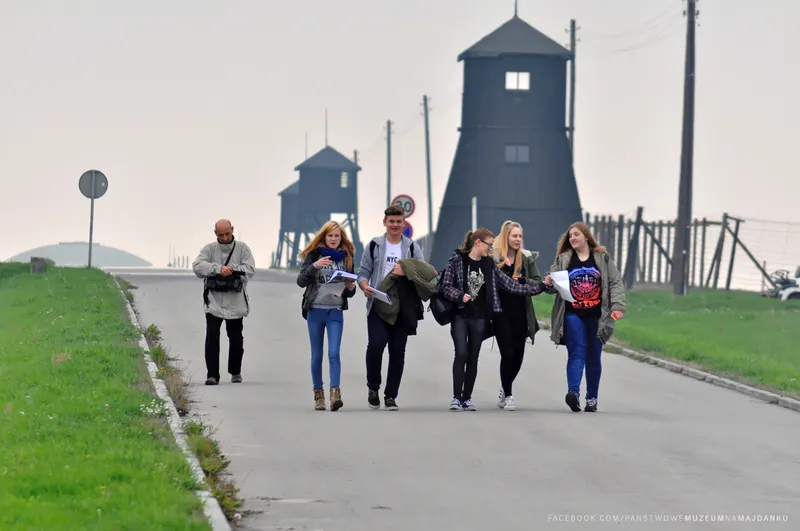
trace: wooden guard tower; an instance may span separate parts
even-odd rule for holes
[[[472,199],[477,198],[477,224],[498,233],[504,220],[514,220],[522,223],[526,248],[541,252],[541,267],[551,264],[558,238],[572,222],[582,220],[582,213],[572,162],[565,121],[566,109],[567,61],[572,58],[572,53],[525,22],[516,15],[461,54],[457,59],[464,62],[464,81],[460,137],[442,203],[430,258],[432,264],[441,269],[472,225]]]
[[[363,251],[358,229],[358,173],[361,169],[358,165],[331,147],[327,146],[294,168],[299,172],[299,179],[279,193],[281,200],[281,214],[279,238],[273,266],[282,267],[285,249],[286,251],[286,267],[298,267],[298,254],[311,240],[320,228],[336,214],[346,215],[342,226],[348,233],[356,248],[356,264]]]

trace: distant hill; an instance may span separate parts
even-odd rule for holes
[[[85,266],[88,262],[88,252],[89,246],[88,242],[61,242],[55,245],[43,246],[20,253],[7,259],[8,262],[29,262],[31,257],[42,257],[50,259],[58,266]],[[153,264],[137,256],[122,250],[93,243],[92,248],[92,267],[152,267]]]

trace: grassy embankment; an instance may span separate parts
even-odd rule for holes
[[[112,278],[99,270],[50,268],[44,275],[31,275],[26,264],[0,264],[0,371],[3,381],[0,391],[0,529],[185,529],[211,529],[203,516],[201,503],[193,492],[198,486],[166,423],[164,405],[157,399],[145,368],[138,342],[138,330],[128,322],[124,300]]]
[[[797,300],[783,302],[747,292],[727,292],[720,290],[697,290],[684,297],[677,297],[667,291],[632,291],[627,294],[628,306],[626,317],[618,322],[612,342],[651,354],[664,359],[673,360],[744,383],[800,399],[800,304]],[[534,298],[537,317],[549,323],[553,299],[553,295],[543,294]],[[549,335],[549,331],[542,331],[542,335]]]

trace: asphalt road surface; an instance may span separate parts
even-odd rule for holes
[[[499,384],[499,353],[491,340],[484,343],[474,397],[478,412],[450,412],[452,347],[449,329],[438,326],[429,314],[409,343],[397,412],[367,408],[365,374],[366,321],[363,298],[359,292],[346,315],[341,357],[344,408],[338,412],[314,412],[306,323],[300,314],[301,289],[285,274],[261,271],[249,286],[252,313],[245,321],[244,384],[232,384],[226,372],[227,340],[222,333],[222,385],[204,387],[204,325],[200,280],[179,272],[116,271],[136,286],[136,304],[143,326],[157,323],[172,354],[178,357],[196,387],[196,410],[214,426],[248,511],[243,528],[252,530],[431,531],[566,529],[800,529],[800,416],[795,412],[613,354],[605,354],[598,413],[571,413],[564,402],[566,350],[554,348],[544,330],[529,348],[514,390],[518,410],[506,413],[494,405]],[[749,522],[713,522],[719,518],[750,518]],[[327,358],[323,366],[325,385],[329,383]]]

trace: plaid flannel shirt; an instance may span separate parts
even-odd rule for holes
[[[465,283],[464,278],[463,255],[457,251],[452,256],[442,274],[442,294],[446,299],[458,304],[459,307],[463,306],[464,287]],[[539,294],[543,289],[541,284],[534,285],[522,284],[501,272],[492,260],[493,279],[491,283],[492,291],[491,295],[493,312],[498,313],[502,312],[498,289],[515,295],[526,296],[533,296]]]

